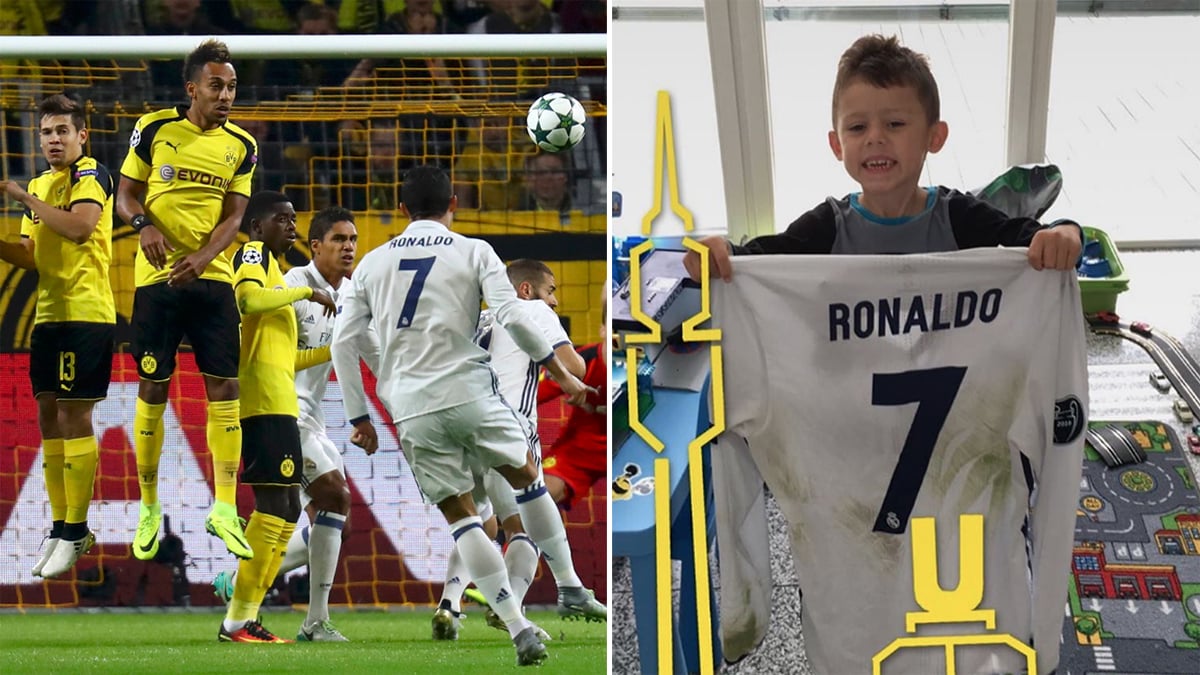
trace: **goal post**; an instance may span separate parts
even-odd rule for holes
[[[186,35],[124,36],[5,36],[0,42],[0,59],[179,58],[205,39],[218,39],[225,43],[236,57],[275,59],[306,58],[343,58],[351,54],[356,58],[457,56],[522,57],[554,56],[571,57],[604,57],[607,53],[607,34],[442,34],[438,35],[376,34],[362,35],[340,34],[336,35],[223,35],[206,36]]]
[[[401,231],[405,222],[397,208],[403,171],[419,164],[437,164],[450,172],[457,192],[475,200],[456,212],[454,230],[489,240],[504,260],[525,257],[544,259],[556,275],[560,315],[576,345],[599,341],[602,291],[607,282],[606,34],[466,35],[211,36],[228,44],[240,82],[230,119],[257,138],[259,153],[254,189],[280,189],[294,199],[301,236],[283,264],[287,268],[308,262],[306,234],[312,212],[335,203],[352,209],[359,232],[359,257]],[[41,443],[28,379],[29,345],[36,295],[36,275],[0,261],[0,428],[0,567],[0,607],[113,606],[215,604],[207,584],[216,572],[235,568],[221,542],[205,534],[203,520],[212,498],[202,379],[190,354],[182,352],[164,420],[166,440],[160,470],[160,497],[188,565],[135,561],[130,555],[139,491],[131,450],[137,373],[125,346],[114,358],[112,387],[94,414],[101,452],[90,522],[99,544],[64,578],[44,582],[29,576],[50,519],[41,472]],[[183,103],[182,59],[209,36],[5,36],[0,42],[0,178],[26,182],[47,167],[38,147],[36,104],[45,95],[66,91],[84,102],[89,136],[86,151],[118,176],[134,121],[145,112]],[[380,451],[369,458],[351,443],[337,384],[331,381],[324,406],[329,434],[343,454],[353,495],[352,534],[343,549],[331,603],[354,606],[437,603],[451,539],[436,508],[424,504],[393,436],[382,432]],[[524,132],[525,111],[536,97],[549,91],[562,91],[578,98],[589,115],[584,142],[561,156],[568,200],[561,209],[542,210],[533,195],[541,169],[531,170],[536,148]],[[565,515],[579,576],[604,597],[607,577],[607,490],[602,481]],[[119,220],[113,230],[111,275],[118,314],[118,344],[129,344],[137,235]],[[544,452],[561,431],[568,410],[558,401],[539,408]],[[15,241],[22,213],[10,200],[0,205],[0,235]],[[535,604],[554,604],[554,583],[543,566],[528,598]],[[276,597],[303,602],[302,589],[292,582]],[[243,508],[253,504],[252,492],[243,486],[237,496]],[[362,59],[373,60],[369,72],[352,72]],[[373,399],[374,413],[383,420],[383,407]]]

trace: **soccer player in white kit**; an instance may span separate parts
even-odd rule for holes
[[[326,433],[324,413],[321,406],[332,367],[331,363],[297,372],[295,381],[299,406],[299,426],[303,458],[301,502],[309,518],[310,526],[297,529],[289,541],[279,573],[283,574],[307,564],[309,569],[310,591],[308,613],[297,635],[299,641],[348,641],[329,621],[328,603],[343,540],[349,532],[347,525],[351,502],[341,453]],[[337,303],[339,290],[353,268],[358,237],[352,211],[333,205],[315,214],[310,224],[309,239],[313,259],[307,265],[292,268],[285,276],[289,288],[305,286],[326,291]],[[325,346],[331,342],[335,317],[326,317],[317,303],[302,299],[293,304],[298,324],[298,348],[303,349]],[[216,595],[226,601],[231,596],[236,573],[222,572],[212,581]],[[370,367],[378,366],[378,346],[372,331],[364,342],[368,349],[361,355]]]
[[[513,488],[524,525],[553,567],[569,560],[562,520],[539,477],[522,421],[500,396],[487,352],[473,342],[483,300],[518,343],[566,390],[569,403],[580,404],[591,390],[569,373],[530,318],[507,278],[503,264],[487,242],[458,235],[449,229],[457,205],[448,175],[438,167],[420,166],[408,171],[402,189],[402,211],[412,220],[403,233],[364,256],[342,298],[342,314],[335,326],[332,347],[338,380],[342,383],[347,416],[356,428],[354,440],[370,454],[378,448],[378,439],[368,413],[358,363],[360,343],[371,320],[375,323],[382,352],[377,392],[393,419],[405,457],[426,500],[442,510],[475,583],[507,626],[517,652],[517,665],[537,665],[546,659],[546,648],[517,605],[502,558],[485,533],[471,496],[475,473],[488,466],[497,468]]]
[[[503,326],[496,325],[491,311],[482,313],[475,341],[491,355],[501,395],[525,420],[540,479],[541,449],[537,421],[538,366],[517,344]],[[558,357],[573,375],[582,378],[586,370],[584,359],[576,352],[557,315],[556,278],[545,262],[529,259],[511,261],[506,270],[509,281]],[[537,547],[524,530],[517,504],[507,483],[495,470],[478,477],[474,496],[483,517],[482,499],[488,499],[507,536],[504,558],[514,595],[520,605],[536,573],[539,554]],[[461,594],[471,580],[457,546],[450,555],[442,598],[432,620],[434,639],[454,640],[458,634]],[[558,612],[562,617],[581,617],[591,621],[607,620],[607,609],[582,587],[572,561],[569,566],[558,566],[558,571],[570,576],[554,576],[559,589]],[[489,607],[486,617],[489,625],[505,630],[505,625]]]

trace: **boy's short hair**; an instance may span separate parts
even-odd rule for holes
[[[832,103],[833,126],[837,127],[837,113],[840,95],[854,80],[859,79],[877,87],[911,86],[915,88],[919,99],[925,110],[928,122],[932,124],[940,121],[940,102],[937,84],[930,70],[927,57],[901,45],[895,36],[886,37],[876,34],[860,37],[844,52],[839,61]]]

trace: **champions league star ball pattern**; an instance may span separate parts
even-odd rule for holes
[[[560,152],[574,147],[584,138],[586,114],[581,104],[574,98],[566,94],[554,92],[543,95],[530,106],[527,117],[527,131],[532,141],[541,149],[548,152]]]

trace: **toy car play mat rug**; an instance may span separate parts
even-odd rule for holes
[[[1077,516],[1068,608],[1057,675],[1095,673],[1194,675],[1200,671],[1200,500],[1196,478],[1188,463],[1188,450],[1170,426],[1157,422],[1119,422],[1146,454],[1143,462],[1138,452],[1131,462],[1110,468],[1091,442],[1086,447]],[[1092,422],[1093,431],[1112,423]]]

